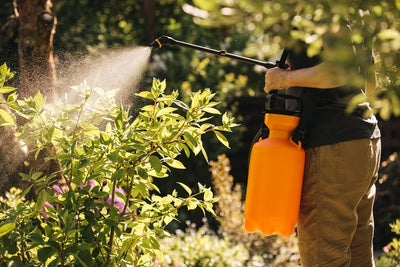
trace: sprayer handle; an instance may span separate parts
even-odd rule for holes
[[[279,61],[277,61],[277,64],[279,68],[284,69],[288,68],[288,65],[286,64],[286,60],[288,56],[289,51],[287,49],[283,49],[281,57]]]

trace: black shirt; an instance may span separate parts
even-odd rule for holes
[[[294,87],[288,88],[286,92],[289,95],[293,95],[301,98],[303,105],[303,113],[302,122],[305,126],[305,134],[302,147],[307,148],[333,144],[356,139],[373,138],[380,138],[380,133],[375,116],[364,118],[363,115],[366,109],[371,109],[367,103],[361,105],[351,114],[346,113],[346,109],[349,99],[360,92],[358,89],[351,89],[345,86],[335,88],[325,89]],[[289,52],[288,61],[289,65],[292,70],[314,66],[320,63],[319,57],[309,58],[304,50],[299,52]]]

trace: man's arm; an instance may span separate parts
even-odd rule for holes
[[[324,89],[334,88],[346,84],[347,80],[346,75],[340,75],[336,65],[329,63],[322,63],[312,67],[294,70],[286,70],[278,68],[273,68],[268,70],[265,76],[265,91],[284,89],[297,86],[300,87],[308,87]]]

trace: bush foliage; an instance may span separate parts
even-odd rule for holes
[[[205,225],[197,229],[194,224],[188,227],[185,232],[178,230],[174,236],[163,238],[160,244],[165,256],[161,266],[180,266],[195,267],[199,266],[218,267],[223,267],[227,266],[232,267],[240,267],[245,266],[249,259],[249,251],[244,244],[238,244],[231,241],[229,236],[221,237],[214,233]]]
[[[399,266],[400,264],[400,238],[396,237],[387,245],[383,248],[383,252],[385,252],[376,259],[376,266],[378,267],[395,266]],[[400,219],[397,219],[395,222],[390,224],[392,231],[393,232],[398,236],[400,236]]]
[[[19,101],[13,88],[1,87],[2,92],[11,94],[1,103],[8,106],[12,112],[0,112],[2,127],[15,126],[17,135],[31,153],[37,155],[44,150],[49,150],[47,160],[55,160],[59,165],[59,170],[50,174],[39,172],[21,173],[22,177],[31,184],[25,191],[13,189],[9,198],[1,203],[0,232],[0,262],[21,265],[72,266],[150,266],[155,258],[163,258],[158,238],[169,234],[163,228],[177,217],[179,209],[186,207],[189,211],[196,208],[213,213],[213,205],[216,201],[210,188],[199,185],[196,193],[182,182],[178,183],[185,194],[179,194],[177,189],[162,197],[153,179],[167,179],[172,168],[182,169],[186,167],[177,159],[179,155],[202,154],[207,161],[207,154],[202,144],[202,135],[212,131],[224,145],[228,146],[228,142],[222,132],[231,130],[235,125],[232,118],[227,114],[222,115],[222,124],[218,126],[208,123],[210,117],[221,114],[215,107],[219,103],[212,101],[214,95],[209,90],[199,91],[191,95],[191,102],[187,104],[179,100],[177,91],[166,95],[166,82],[154,79],[151,90],[142,92],[136,95],[149,100],[149,104],[142,107],[136,118],[130,118],[128,111],[108,97],[93,97],[94,90],[85,84],[73,88],[79,96],[72,104],[58,103],[46,103],[46,98],[39,92],[33,97]],[[10,77],[8,68],[3,64],[1,71],[3,84]],[[33,200],[25,200],[25,195],[32,189],[37,197]],[[16,117],[24,117],[25,124],[17,123]]]

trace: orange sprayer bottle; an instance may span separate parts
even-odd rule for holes
[[[265,235],[278,234],[285,236],[290,236],[294,232],[298,217],[304,167],[305,153],[300,144],[297,144],[291,140],[291,134],[299,124],[299,111],[290,111],[286,109],[287,105],[286,101],[295,98],[290,96],[273,94],[269,95],[270,101],[276,103],[281,97],[284,101],[284,109],[277,110],[272,107],[266,112],[264,121],[269,130],[269,138],[261,139],[253,145],[250,157],[249,170],[245,206],[245,227],[246,231],[251,232],[260,231]]]

